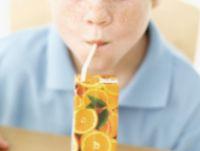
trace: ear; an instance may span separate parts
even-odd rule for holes
[[[161,0],[151,0],[152,2],[152,8],[153,8],[157,7],[160,3]]]

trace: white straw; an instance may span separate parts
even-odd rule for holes
[[[88,56],[85,63],[84,64],[82,68],[81,75],[81,82],[84,82],[86,79],[88,68],[96,51],[97,47],[97,46],[98,45],[94,44],[91,51]]]

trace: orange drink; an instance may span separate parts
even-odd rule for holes
[[[116,151],[117,140],[118,120],[118,104],[119,88],[117,79],[113,76],[103,75],[105,76],[96,75],[91,76],[87,76],[85,81],[83,82],[80,81],[80,76],[77,76],[76,79],[74,102],[74,114],[73,123],[72,144],[72,151]]]

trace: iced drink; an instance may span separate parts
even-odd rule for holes
[[[106,76],[95,75],[91,76],[87,76],[85,81],[83,82],[80,81],[80,76],[77,76],[76,79],[74,102],[74,113],[73,124],[72,143],[72,147],[71,151],[116,151],[117,142],[118,118],[118,104],[119,88],[117,79],[113,76]]]

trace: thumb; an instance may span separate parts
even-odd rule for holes
[[[9,145],[8,144],[4,139],[0,137],[0,149],[8,149]]]

